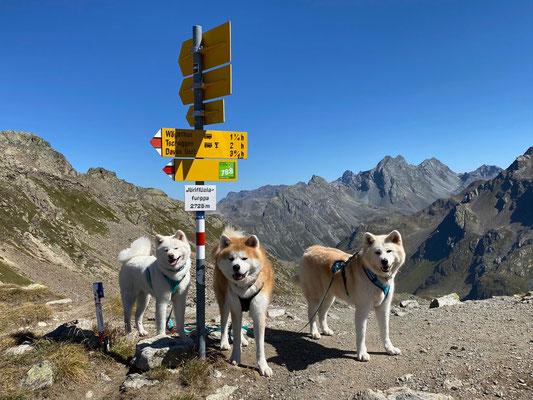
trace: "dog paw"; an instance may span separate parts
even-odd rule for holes
[[[146,329],[141,328],[140,330],[139,328],[139,336],[146,336],[148,335],[148,331],[144,330]]]
[[[311,338],[317,340],[321,338],[321,336],[319,332],[312,332],[311,334]]]
[[[220,349],[223,350],[229,350],[231,347],[228,341],[224,341],[223,343],[221,340],[220,345]]]
[[[265,363],[264,365],[259,364],[259,371],[261,376],[271,377],[273,373],[271,368]]]
[[[323,329],[322,332],[323,335],[330,336],[334,335],[334,332],[329,328],[325,328],[327,329]]]
[[[390,347],[386,349],[386,350],[389,355],[397,355],[401,354],[401,350],[400,349],[393,346]]]
[[[365,351],[357,354],[357,360],[360,361],[366,362],[370,360],[370,358],[369,354]]]

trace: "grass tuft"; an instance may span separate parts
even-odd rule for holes
[[[193,358],[185,363],[181,370],[180,375],[180,380],[183,385],[193,387],[206,386],[208,383],[210,378],[209,374],[210,368],[210,364],[206,361],[197,358]]]
[[[45,305],[26,303],[16,306],[9,306],[3,303],[0,303],[0,332],[13,330],[18,327],[29,325],[41,321],[51,320],[53,313],[51,308]]]
[[[161,382],[170,379],[173,375],[173,374],[167,367],[163,366],[158,366],[146,372],[146,376],[151,380],[156,380]]]

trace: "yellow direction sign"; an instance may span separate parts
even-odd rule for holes
[[[229,21],[202,34],[202,43],[203,49],[202,53],[203,61],[203,70],[207,70],[223,64],[231,62],[231,22]],[[192,45],[192,38],[182,43],[178,61],[183,76],[188,76],[193,74],[193,58],[191,53]]]
[[[208,158],[247,159],[247,132],[212,131],[183,129],[162,128],[160,132],[161,138],[161,155],[164,157],[185,157]]]
[[[228,161],[204,159],[174,159],[163,168],[163,171],[176,181],[237,181],[237,161]]]
[[[225,123],[225,110],[224,99],[220,99],[212,102],[204,103],[204,115],[203,124],[206,125],[221,123]],[[193,127],[195,123],[193,113],[194,106],[190,106],[187,113],[186,118],[190,126]]]
[[[204,101],[232,94],[232,82],[231,80],[232,72],[231,64],[207,72],[203,74],[203,99]],[[194,103],[194,92],[191,86],[193,83],[193,76],[184,79],[180,88],[179,94],[183,104],[185,105]]]

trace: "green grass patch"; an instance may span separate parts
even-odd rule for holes
[[[169,380],[173,375],[173,374],[167,367],[163,366],[159,366],[152,369],[147,372],[146,375],[150,380],[156,380],[161,382],[164,381]]]
[[[53,312],[51,308],[45,305],[26,303],[16,306],[9,306],[4,303],[0,303],[0,332],[8,332],[20,327],[33,324],[40,321],[46,321],[51,319],[53,315]]]
[[[0,262],[0,281],[4,283],[4,284],[9,283],[20,285],[28,285],[32,283],[30,280],[18,274],[6,265]]]
[[[0,287],[0,302],[7,303],[12,306],[28,302],[41,303],[61,298],[61,297],[52,292],[48,287],[38,284],[34,284],[27,286],[22,286],[15,284],[2,284]]]
[[[208,385],[210,377],[209,374],[210,369],[210,365],[207,361],[196,358],[193,358],[185,363],[182,368],[180,372],[180,381],[184,386],[195,387],[203,387]]]

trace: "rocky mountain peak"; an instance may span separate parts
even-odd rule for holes
[[[87,172],[87,176],[93,178],[99,178],[109,180],[114,180],[118,179],[116,173],[112,171],[110,171],[102,167],[98,167],[96,168],[90,168]]]
[[[8,130],[4,131],[0,131],[0,148],[2,148],[3,156],[0,160],[0,165],[9,170],[24,171],[32,171],[40,173],[47,173],[58,176],[77,176],[77,173],[63,155],[52,148],[49,142],[34,134],[20,131]]]

